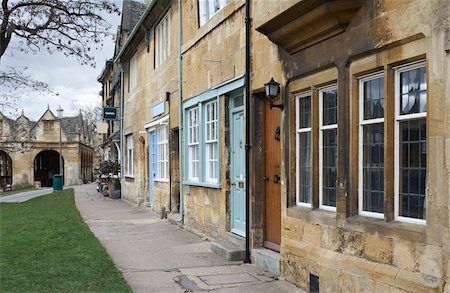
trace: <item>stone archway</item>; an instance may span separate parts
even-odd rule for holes
[[[60,173],[59,166],[59,152],[52,150],[45,150],[37,154],[34,160],[34,181],[40,181],[42,187],[49,187],[53,186],[53,175]],[[63,171],[64,169],[64,159],[62,159]],[[64,177],[63,180],[64,183]]]
[[[12,186],[12,160],[10,156],[5,152],[1,150],[0,151],[0,189],[5,190],[10,189]]]

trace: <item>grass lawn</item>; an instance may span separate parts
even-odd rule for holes
[[[29,191],[36,190],[36,188],[32,187],[28,188],[25,188],[17,189],[9,191],[0,192],[0,197],[4,196],[11,195],[18,193]]]
[[[83,221],[75,205],[73,188],[59,192],[32,199],[21,204],[0,203],[0,292],[132,292],[121,274],[115,267],[111,259],[104,248],[91,232],[88,227]]]

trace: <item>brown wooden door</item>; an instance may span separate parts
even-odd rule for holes
[[[264,136],[263,140],[264,152],[264,167],[265,175],[263,179],[265,186],[265,213],[264,236],[264,246],[271,249],[279,251],[279,247],[281,240],[281,186],[279,177],[281,173],[281,155],[280,142],[281,136],[279,132],[281,113],[280,109],[274,108],[270,110],[268,103],[264,103]]]

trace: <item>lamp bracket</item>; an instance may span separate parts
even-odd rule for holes
[[[276,105],[271,103],[270,105],[270,109],[275,108],[279,108],[282,112],[284,109],[284,105],[282,104]]]

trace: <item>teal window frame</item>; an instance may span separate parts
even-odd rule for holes
[[[184,177],[183,184],[186,185],[214,188],[221,188],[221,178],[222,174],[221,169],[221,141],[220,137],[221,131],[221,111],[220,96],[230,93],[235,90],[244,86],[244,76],[240,75],[217,86],[197,96],[195,96],[184,101],[182,105],[183,111],[183,138],[184,136],[183,151],[184,154],[183,159]],[[205,105],[215,100],[216,101],[218,117],[217,126],[218,143],[217,148],[218,155],[217,172],[218,177],[217,184],[206,180],[206,145],[205,141],[206,137],[205,131],[206,119],[205,112],[206,110]],[[199,149],[198,153],[199,157],[198,174],[198,180],[194,181],[189,179],[189,170],[188,127],[188,111],[198,106],[199,128]]]

